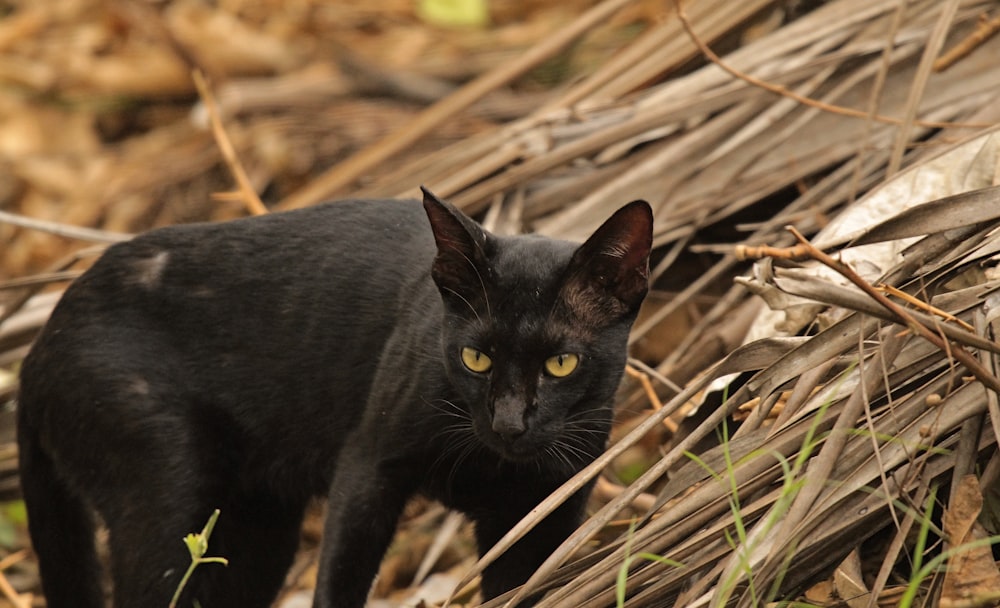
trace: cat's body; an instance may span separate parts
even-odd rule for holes
[[[49,606],[93,608],[102,605],[90,510],[95,508],[109,529],[115,604],[119,608],[166,607],[190,559],[181,537],[201,528],[214,508],[222,509],[208,554],[229,558],[230,566],[207,565],[198,570],[181,605],[197,600],[207,608],[268,606],[294,557],[303,510],[311,496],[330,496],[315,606],[360,608],[407,499],[420,492],[468,514],[476,523],[477,539],[484,552],[539,501],[601,452],[611,420],[610,401],[621,375],[628,331],[643,295],[650,236],[649,207],[639,203],[625,207],[584,247],[540,237],[495,238],[452,209],[428,196],[423,209],[416,202],[348,201],[237,222],[171,227],[113,246],[65,295],[23,366],[19,416],[22,483]],[[491,597],[521,583],[578,523],[586,497],[582,491],[485,572],[483,594]]]

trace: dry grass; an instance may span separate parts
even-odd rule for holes
[[[636,376],[623,389],[615,444],[573,483],[603,474],[593,516],[528,584],[555,589],[542,606],[613,605],[620,566],[641,551],[684,564],[633,559],[627,585],[630,606],[762,605],[775,598],[868,605],[895,604],[911,584],[927,602],[968,601],[939,577],[914,574],[943,547],[915,542],[923,534],[952,547],[963,542],[940,530],[940,510],[950,510],[964,474],[979,476],[985,530],[997,533],[998,424],[995,259],[1000,218],[1000,139],[991,128],[1000,121],[1000,38],[989,35],[1000,5],[987,0],[832,0],[826,3],[699,0],[678,5],[636,1],[495,3],[493,28],[451,33],[420,22],[409,3],[391,1],[366,10],[351,2],[226,2],[210,8],[192,0],[166,4],[56,0],[10,5],[0,31],[0,191],[3,292],[0,337],[0,398],[14,395],[12,371],[54,300],[38,288],[76,273],[81,244],[168,223],[243,215],[252,190],[272,210],[300,206],[333,196],[410,196],[424,183],[501,232],[536,231],[578,239],[625,201],[645,197],[656,211],[654,291],[633,336]],[[444,513],[419,505],[408,522],[378,594],[405,594],[421,561],[437,562],[445,596],[469,570],[468,546],[432,540]],[[209,125],[211,105],[233,150],[225,161]],[[209,76],[208,105],[196,97],[191,68]],[[790,225],[835,260],[798,243]],[[308,587],[309,552],[294,569]],[[923,514],[929,495],[937,498],[932,523]],[[830,269],[846,262],[851,280]],[[962,580],[965,591],[975,598],[975,581]]]

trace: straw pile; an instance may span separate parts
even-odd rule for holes
[[[624,201],[645,197],[656,210],[654,291],[633,336],[635,358],[622,394],[616,444],[572,483],[602,474],[592,517],[527,584],[552,591],[541,606],[608,606],[625,597],[629,606],[757,606],[781,599],[868,606],[917,601],[947,605],[992,605],[1000,577],[988,546],[997,540],[1000,418],[995,330],[1000,177],[1000,36],[1000,4],[984,0],[690,1],[682,5],[638,2],[493,3],[495,28],[450,34],[421,24],[408,1],[364,10],[349,2],[138,3],[55,0],[16,7],[1,23],[0,175],[5,284],[0,366],[11,371],[57,296],[36,289],[78,273],[79,240],[48,236],[40,228],[95,242],[163,223],[238,216],[258,193],[270,209],[294,208],[335,196],[412,196],[423,183],[501,232],[535,231],[579,239]],[[428,529],[461,530],[462,522],[418,505],[398,544],[440,572],[416,590],[434,601],[473,577],[467,545]],[[394,561],[377,594],[408,595],[409,570]],[[208,124],[216,116],[238,160],[226,162]],[[189,69],[200,68],[212,85],[198,100]],[[2,398],[14,395],[15,381],[0,376]],[[567,487],[542,506],[551,510],[571,488]],[[211,198],[242,180],[240,193]],[[497,550],[533,524],[526,519]],[[295,572],[309,572],[307,552]]]

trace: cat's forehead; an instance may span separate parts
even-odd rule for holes
[[[497,287],[505,288],[529,289],[533,286],[543,289],[552,285],[560,279],[578,245],[577,244],[537,235],[521,235],[514,237],[497,237],[493,254],[490,258],[492,274]]]
[[[562,341],[573,330],[552,317],[552,312],[562,287],[566,269],[578,245],[573,243],[532,235],[498,239],[495,255],[491,256],[490,283],[487,287],[489,304],[488,317],[489,333],[500,333],[515,341],[540,342]]]

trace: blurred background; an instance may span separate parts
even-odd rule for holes
[[[0,17],[0,208],[32,217],[129,233],[168,223],[230,218],[245,213],[240,202],[213,200],[212,194],[234,189],[190,75],[197,68],[209,78],[231,141],[256,191],[273,206],[293,195],[323,171],[412,122],[419,112],[474,78],[517,60],[528,48],[556,32],[594,3],[582,0],[564,2],[383,0],[369,3],[298,0],[231,1],[47,0],[2,3]],[[396,170],[447,146],[526,115],[552,97],[552,89],[584,76],[664,14],[664,8],[649,2],[632,4],[594,28],[587,40],[572,45],[493,90],[488,98],[450,116],[407,147],[321,198],[348,194],[376,183],[392,182]],[[0,227],[0,242],[4,243],[0,277],[9,278],[42,269],[75,245],[5,224]]]

